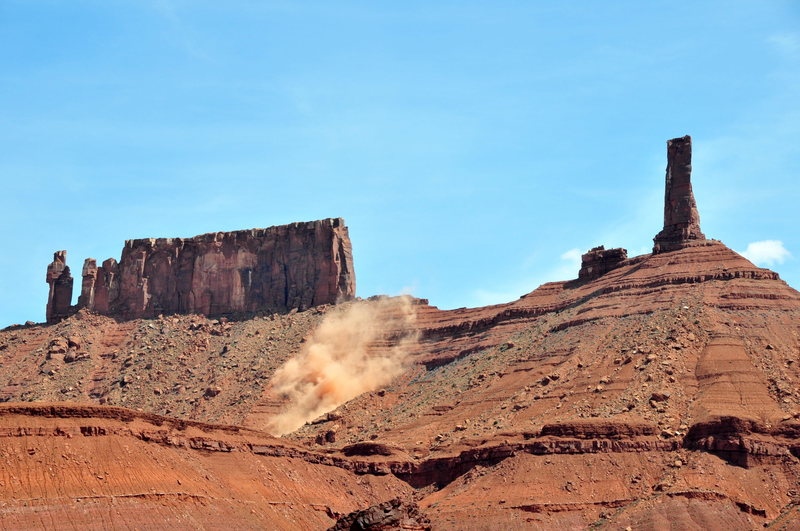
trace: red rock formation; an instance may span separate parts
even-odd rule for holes
[[[110,520],[140,527],[240,527],[325,529],[352,510],[372,506],[342,523],[395,525],[380,518],[397,512],[392,504],[372,505],[392,498],[415,499],[436,529],[571,529],[575,528],[800,529],[800,368],[797,359],[800,331],[800,295],[771,271],[757,267],[720,242],[702,239],[688,180],[687,138],[670,143],[665,224],[656,253],[627,259],[623,250],[593,249],[584,256],[581,281],[550,282],[513,302],[487,307],[442,311],[419,299],[414,305],[420,340],[409,347],[407,370],[381,389],[362,394],[279,441],[251,429],[194,422],[229,422],[260,430],[275,410],[270,383],[276,369],[299,350],[330,308],[267,319],[231,320],[176,315],[147,321],[123,321],[82,311],[55,327],[17,327],[0,332],[0,399],[26,403],[0,406],[0,434],[6,462],[0,469],[0,520],[10,528],[44,527],[57,520],[76,526]],[[140,262],[142,285],[132,284],[143,300],[153,301],[160,272],[187,255],[200,276],[205,257],[220,270],[210,246],[218,242],[224,258],[227,240],[209,235],[206,241],[173,245],[143,244],[138,255],[97,268],[95,305],[123,300],[123,270]],[[134,406],[138,411],[80,405],[32,406],[30,400],[65,400]],[[390,327],[369,351],[382,356],[401,333]]]
[[[95,288],[98,270],[95,259],[87,258],[84,263],[82,274],[82,285],[81,294],[78,300],[78,308],[90,308],[94,307],[94,302]]]
[[[73,281],[69,268],[66,264],[66,251],[62,250],[54,253],[54,258],[52,263],[48,266],[46,280],[50,287],[46,312],[46,318],[48,323],[57,322],[65,318],[69,315],[72,295]]]
[[[82,291],[78,306],[106,314],[128,318],[151,317],[163,313],[196,313],[209,315],[266,309],[276,311],[299,309],[351,299],[355,294],[355,280],[348,229],[340,218],[266,228],[205,234],[191,238],[168,238],[127,240],[119,263],[109,258],[98,268],[94,259],[87,259],[84,265]]]
[[[115,301],[119,296],[119,269],[117,261],[113,258],[109,258],[103,262],[102,267],[97,268],[97,273],[94,288],[93,304],[88,307],[99,313],[107,314],[111,313],[111,301]]]
[[[310,452],[294,444],[241,428],[180,421],[128,410],[56,403],[52,404],[0,404],[0,444],[3,465],[0,469],[0,521],[3,529],[93,529],[123,527],[146,529],[217,529],[324,530],[334,524],[337,516],[386,499],[411,496],[412,489],[394,476],[370,477],[366,482],[352,461]]]
[[[654,253],[666,252],[680,248],[688,242],[706,239],[700,228],[699,216],[691,185],[691,137],[687,135],[681,138],[675,138],[668,141],[667,146],[668,163],[666,173],[664,217],[664,228],[654,239]]]
[[[593,280],[618,267],[627,259],[627,249],[618,248],[605,250],[604,246],[600,246],[594,248],[582,255],[582,266],[579,272],[579,279],[584,280]]]

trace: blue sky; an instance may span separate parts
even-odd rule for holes
[[[343,216],[351,229],[359,296],[410,291],[444,308],[510,301],[548,281],[576,277],[580,252],[598,244],[627,247],[632,255],[648,251],[661,224],[666,139],[691,133],[694,140],[694,182],[704,233],[749,254],[800,288],[800,4],[791,1],[647,2],[413,1],[291,1],[3,0],[0,4],[0,220],[3,245],[0,254],[0,325],[43,319],[47,293],[45,270],[54,250],[68,249],[68,262],[77,278],[84,258],[119,257],[125,238],[181,236]]]

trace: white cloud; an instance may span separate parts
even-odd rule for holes
[[[794,55],[800,52],[800,34],[796,33],[784,32],[786,33],[777,33],[769,36],[767,40],[773,46],[780,52],[789,55]]]
[[[761,266],[771,266],[775,264],[782,264],[787,258],[791,257],[791,253],[785,248],[783,242],[778,240],[765,240],[749,243],[746,249],[738,254],[740,254],[755,264]]]
[[[560,255],[561,260],[569,261],[571,265],[575,265],[579,266],[581,262],[581,258],[582,254],[581,250],[577,248],[574,248],[567,251]]]

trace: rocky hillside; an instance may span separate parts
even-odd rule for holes
[[[47,326],[25,326],[0,332],[0,401],[65,401],[101,405],[106,404],[201,421],[240,424],[256,405],[276,368],[302,347],[303,341],[329,308],[324,306],[303,312],[255,315],[238,322],[195,315],[176,315],[147,320],[120,321],[83,310],[58,324]]]
[[[382,310],[410,312],[414,319],[380,319],[377,333],[365,334],[366,322],[340,319],[354,308],[379,302],[359,301],[279,314],[255,313],[230,319],[181,314],[119,321],[83,310],[55,325],[28,325],[0,331],[0,422],[0,434],[9,440],[4,459],[19,471],[0,478],[0,518],[16,526],[42,525],[45,513],[59,514],[81,528],[78,508],[86,503],[112,527],[145,507],[180,527],[215,526],[211,510],[244,527],[322,528],[368,521],[387,528],[432,529],[739,529],[800,528],[800,294],[771,271],[757,267],[721,243],[703,236],[690,184],[691,140],[687,137],[669,142],[664,228],[657,235],[653,254],[629,258],[623,249],[596,248],[586,253],[574,280],[545,284],[514,302],[490,307],[442,311],[419,299]],[[265,434],[271,419],[293,399],[275,386],[286,360],[319,361],[326,336],[319,332],[333,321],[354,324],[342,333],[360,337],[369,357],[383,361],[395,357],[400,371],[388,378],[362,370],[355,398],[331,402],[330,410],[280,439]],[[324,364],[301,373],[312,395],[341,392],[327,386],[327,371],[344,366]],[[76,463],[88,463],[93,478],[125,477],[105,492],[97,481],[73,481]]]

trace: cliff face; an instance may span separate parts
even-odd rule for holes
[[[168,238],[127,240],[120,262],[109,258],[99,268],[93,258],[84,262],[82,286],[78,307],[125,318],[151,317],[163,313],[196,313],[210,315],[241,311],[306,309],[313,306],[351,299],[355,293],[355,280],[348,229],[341,218],[337,218],[259,229],[205,234],[191,238]],[[48,280],[51,284],[51,307],[55,292],[69,300],[72,289],[55,291],[55,278],[62,273],[66,257],[58,263],[58,257],[48,270]],[[58,321],[68,312],[61,309],[48,312],[48,320]]]
[[[154,316],[160,313],[198,313],[208,315],[239,311],[303,309],[354,297],[355,290],[351,247],[347,230],[342,219],[329,219],[312,222],[226,233],[211,233],[189,239],[147,239],[126,241],[119,267],[119,298],[110,303],[112,312],[128,317]]]

